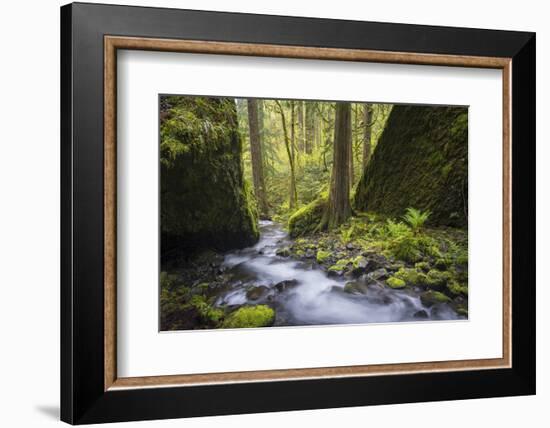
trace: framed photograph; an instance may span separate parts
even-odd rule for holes
[[[535,37],[533,33],[75,3],[61,7],[61,230],[61,420],[77,424],[535,394]]]

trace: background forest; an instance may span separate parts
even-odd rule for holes
[[[407,321],[429,319],[454,319],[467,317],[467,214],[467,108],[289,100],[272,100],[169,96],[160,97],[161,140],[161,330]]]

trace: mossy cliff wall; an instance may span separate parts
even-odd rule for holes
[[[353,204],[355,209],[372,211],[400,217],[408,207],[432,211],[429,222],[434,225],[445,225],[463,227],[467,225],[468,178],[467,174],[468,150],[468,109],[463,107],[402,106],[398,105],[393,108],[372,158],[357,186]]]
[[[250,202],[251,194],[243,177],[241,158],[241,141],[237,129],[237,117],[233,99],[220,99],[200,97],[161,97],[161,144],[160,149],[161,173],[161,252],[163,259],[175,255],[190,255],[202,249],[224,250],[252,245],[258,238],[256,214]]]

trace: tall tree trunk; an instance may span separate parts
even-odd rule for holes
[[[306,134],[305,139],[305,151],[308,155],[312,153],[315,137],[314,123],[315,107],[315,102],[306,102],[305,123],[306,131],[305,129]]]
[[[297,198],[296,181],[295,170],[294,157],[292,153],[292,142],[288,134],[288,133],[284,111],[280,101],[275,100],[281,118],[283,130],[285,146],[287,154],[289,161],[290,169],[291,175],[290,173],[289,203],[289,207],[292,211],[297,205]]]
[[[249,123],[250,145],[251,158],[254,189],[259,211],[261,217],[266,218],[269,216],[269,209],[267,201],[263,170],[263,161],[262,150],[258,112],[258,105],[256,99],[248,99],[248,115]]]
[[[370,160],[372,152],[371,146],[372,126],[372,106],[369,104],[364,104],[363,109],[363,120],[364,124],[363,143],[363,155],[362,159],[363,165],[363,171],[367,166]]]
[[[295,101],[297,109],[296,113],[297,119],[297,138],[298,142],[297,147],[298,151],[301,152],[305,151],[305,147],[304,118],[304,101]]]
[[[350,186],[349,172],[350,152],[350,148],[352,136],[351,121],[351,103],[336,103],[336,110],[333,153],[333,164],[331,176],[331,184],[327,206],[321,223],[321,227],[330,229],[339,225],[346,221],[351,215],[351,209],[349,196]]]

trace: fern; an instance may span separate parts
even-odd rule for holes
[[[410,207],[406,209],[406,214],[402,217],[405,222],[408,223],[412,230],[416,233],[423,228],[431,213],[429,210],[423,211]]]

